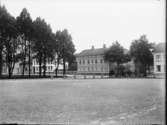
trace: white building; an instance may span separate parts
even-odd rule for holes
[[[166,59],[165,56],[166,56],[165,51],[165,43],[161,43],[157,45],[156,45],[154,50],[153,51],[153,55],[154,63],[153,61],[154,65],[154,74],[157,76],[165,75],[166,70],[165,72],[166,67],[165,60]]]
[[[47,59],[46,64],[46,73],[54,73],[57,66],[57,64],[55,60],[53,60]],[[33,59],[32,64],[32,71],[34,74],[38,74],[39,72],[39,64],[36,59]],[[58,70],[62,70],[63,68],[62,62],[61,60],[58,68]],[[43,67],[41,68],[41,72],[43,72]],[[43,66],[43,63],[42,64],[41,66]]]
[[[55,71],[56,66],[55,66],[54,62],[48,59],[46,62],[46,73],[50,73]],[[39,64],[36,59],[33,59],[32,65],[33,69],[33,73],[39,73]],[[42,73],[43,72],[43,68],[41,68]],[[44,64],[40,65],[43,66],[43,65]]]

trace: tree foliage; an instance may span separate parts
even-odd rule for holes
[[[3,48],[2,50],[4,54],[6,64],[8,68],[9,79],[12,75],[12,74],[15,64],[17,60],[17,50],[18,44],[17,39],[18,33],[16,25],[16,21],[14,17],[13,17],[6,11],[5,7],[2,7],[0,10],[2,12],[0,16],[0,26],[1,32],[0,30],[1,38],[1,45]]]
[[[110,63],[110,64],[112,63],[116,63],[116,65],[117,65],[115,70],[116,70],[117,73],[115,74],[119,74],[120,70],[119,71],[120,64],[130,61],[130,56],[124,52],[125,50],[117,41],[115,42],[114,42],[110,48],[105,52],[104,59]]]
[[[69,34],[67,29],[62,30],[64,31],[57,31],[55,35],[54,36],[55,42],[54,46],[55,44],[55,50],[57,58],[57,62],[56,73],[57,76],[57,72],[61,59],[63,63],[63,73],[65,76],[66,68],[66,63],[69,63],[67,64],[71,63],[72,60],[70,60],[74,58],[73,55],[74,57],[75,48],[74,44],[73,44],[71,35]]]
[[[22,71],[23,69],[22,74],[23,76],[24,74],[24,73],[26,62],[26,57],[28,56],[29,72],[29,77],[30,75],[30,71],[31,59],[30,55],[31,47],[32,34],[33,28],[32,21],[31,17],[26,8],[23,8],[23,9],[20,14],[17,18],[17,26],[19,34],[20,38],[21,36],[20,44],[21,48],[20,46],[20,59],[22,63],[23,66]]]
[[[149,68],[152,64],[153,66],[153,56],[151,50],[152,49],[153,49],[152,43],[149,43],[149,42],[146,37],[147,36],[143,35],[137,40],[134,40],[131,45],[130,48],[130,54],[134,60],[135,64],[136,64],[136,68],[139,67],[136,72],[140,73],[138,74],[143,73],[145,77],[147,74],[147,70],[149,70]]]
[[[114,42],[110,48],[105,52],[105,57],[104,55],[105,60],[113,63],[117,63],[118,65],[122,63],[126,62],[130,59],[129,58],[128,54],[126,54],[124,53],[124,49],[117,41],[115,42]]]
[[[34,35],[33,37],[34,41],[33,48],[34,55],[39,63],[39,70],[40,74],[39,74],[41,77],[42,67],[44,72],[43,73],[45,77],[46,69],[46,62],[47,58],[53,58],[54,55],[53,54],[52,37],[52,29],[51,31],[50,25],[47,24],[43,18],[42,20],[39,16],[33,23],[34,27],[34,33],[33,31]],[[43,67],[42,65],[43,63]]]

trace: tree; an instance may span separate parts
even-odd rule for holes
[[[22,75],[24,75],[24,73],[26,62],[26,58],[28,54],[28,59],[29,71],[29,76],[30,78],[31,70],[31,54],[30,56],[31,52],[31,46],[32,32],[33,28],[32,27],[32,21],[31,17],[26,8],[23,8],[23,9],[20,14],[17,18],[17,28],[18,26],[19,35],[21,36],[22,40],[21,49],[22,47],[21,54],[21,59],[23,66],[23,70]],[[27,52],[28,50],[28,53]]]
[[[55,63],[56,67],[55,72],[57,78],[57,76],[58,70],[60,62],[60,61],[62,58],[62,49],[63,45],[61,41],[61,31],[58,30],[55,35],[54,32],[52,36],[53,40],[53,45],[54,49],[55,59],[56,60]]]
[[[110,48],[105,52],[104,59],[109,62],[109,66],[111,63],[116,63],[116,70],[115,68],[116,72],[116,76],[117,75],[119,74],[119,70],[120,64],[124,63],[130,60],[129,56],[127,56],[129,55],[124,53],[124,49],[117,41],[115,42],[114,42]]]
[[[0,6],[0,78],[2,74],[3,60],[4,55],[3,54],[4,44],[5,40],[4,39],[5,31],[5,27],[4,22],[5,24],[4,20],[4,17],[7,17],[8,14],[6,8],[4,6]]]
[[[73,44],[71,35],[70,35],[66,29],[62,30],[64,31],[57,31],[55,35],[54,36],[54,45],[56,57],[56,68],[55,72],[57,77],[58,68],[61,60],[63,61],[63,75],[65,75],[66,71],[66,63],[69,63],[73,57],[74,56],[75,48],[74,44]]]
[[[77,64],[75,55],[71,55],[68,60],[68,70],[75,71],[77,70]]]
[[[43,67],[43,75],[45,76],[46,70],[46,62],[47,58],[53,58],[53,54],[52,37],[52,32],[50,26],[46,23],[44,19],[42,19],[39,17],[33,22],[34,28],[34,30],[33,35],[34,33],[33,39],[34,41],[33,46],[32,48],[34,53],[34,57],[36,58],[39,63],[39,76],[41,76],[42,70]],[[43,66],[42,65],[43,63]]]
[[[47,24],[46,27],[45,31],[43,35],[44,35],[44,39],[42,40],[44,40],[44,44],[42,45],[44,45],[43,49],[44,47],[43,52],[43,56],[44,54],[43,59],[44,64],[43,67],[43,72],[44,70],[43,74],[45,77],[46,73],[46,62],[49,58],[49,60],[53,60],[54,56],[52,42],[53,44],[52,37],[52,31],[50,25]]]
[[[16,22],[15,18],[10,15],[6,10],[5,7],[1,9],[4,11],[2,11],[3,13],[0,18],[1,24],[0,22],[1,36],[1,42],[3,46],[3,50],[2,50],[4,53],[5,59],[8,69],[9,78],[11,78],[15,64],[17,61],[17,51],[18,45],[17,38],[18,36],[17,31]]]
[[[71,56],[73,56],[75,51],[75,47],[72,41],[72,38],[70,34],[69,34],[67,29],[64,29],[62,32],[62,41],[63,45],[62,52],[63,66],[63,75],[67,74],[66,73],[66,61],[68,64],[71,59]]]
[[[152,45],[154,44],[149,43],[145,35],[142,35],[138,40],[134,40],[131,45],[130,48],[130,53],[132,57],[134,60],[136,66],[135,70],[136,68],[136,73],[139,74],[144,74],[142,75],[147,76],[147,70],[149,70],[150,66],[153,65],[153,56],[151,52],[151,50],[153,47]]]

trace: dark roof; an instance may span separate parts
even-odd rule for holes
[[[99,48],[95,49],[88,49],[84,50],[81,52],[75,55],[78,56],[89,56],[98,55],[102,55],[109,49],[105,48]]]
[[[99,48],[95,49],[88,49],[84,50],[81,52],[77,54],[74,55],[77,56],[77,57],[80,56],[91,56],[104,55],[105,53],[109,48]],[[127,55],[128,51],[127,49],[126,49],[124,49],[124,53],[126,53]]]
[[[165,52],[165,43],[161,43],[157,44],[154,48],[153,52],[157,53],[160,52]]]

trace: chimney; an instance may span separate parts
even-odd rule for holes
[[[92,44],[92,50],[94,50],[94,46]]]
[[[103,44],[103,48],[106,48],[106,44]]]

